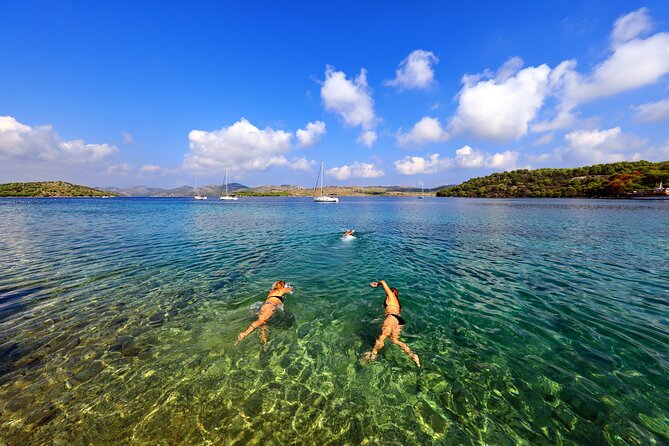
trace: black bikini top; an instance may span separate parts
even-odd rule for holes
[[[285,297],[286,296],[281,295],[269,295],[267,299],[271,298],[273,297],[279,299],[283,304]]]
[[[401,304],[398,299],[398,306],[401,312],[402,308]],[[385,302],[385,298],[384,300],[384,308],[388,307],[388,304]]]

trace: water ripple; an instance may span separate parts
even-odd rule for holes
[[[660,444],[669,442],[669,304],[666,203],[586,200],[346,199],[335,206],[320,206],[306,199],[245,199],[233,204],[174,199],[0,200],[0,386],[0,443],[15,444],[440,444]],[[368,286],[370,280],[384,278],[399,289],[406,321],[403,339],[420,355],[424,367],[419,371],[402,351],[389,344],[374,363],[362,367],[360,359],[373,345],[383,319],[383,293]],[[253,335],[234,348],[236,334],[248,325],[273,280],[287,279],[295,289],[270,323],[267,352]],[[358,238],[344,243],[338,236],[347,228],[357,229]]]

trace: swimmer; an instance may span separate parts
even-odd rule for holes
[[[384,280],[369,283],[374,288],[382,286],[386,294],[386,298],[384,304],[386,316],[382,326],[382,332],[371,351],[365,354],[364,360],[368,362],[375,360],[379,350],[383,348],[385,340],[388,338],[395,344],[408,354],[418,367],[420,367],[420,361],[418,356],[403,342],[398,339],[406,322],[400,317],[401,305],[398,298],[399,293],[396,288],[390,288]]]
[[[348,230],[343,234],[342,238],[349,236],[354,237],[354,230]]]
[[[292,293],[292,288],[286,285],[285,281],[280,280],[274,283],[273,287],[269,293],[267,298],[260,310],[256,321],[252,322],[246,330],[238,335],[237,340],[233,345],[236,345],[256,329],[260,327],[260,337],[265,347],[267,343],[267,328],[266,323],[271,318],[275,311],[283,302],[285,298],[285,293]]]

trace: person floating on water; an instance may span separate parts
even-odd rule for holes
[[[408,354],[418,367],[420,367],[420,361],[418,355],[412,352],[406,343],[399,340],[399,337],[405,324],[404,320],[400,315],[401,309],[401,305],[398,298],[399,293],[396,288],[390,288],[383,279],[376,282],[371,282],[370,285],[374,288],[382,286],[386,294],[386,298],[384,304],[386,316],[382,326],[382,332],[376,341],[372,350],[365,354],[365,361],[371,361],[375,360],[379,350],[383,348],[385,340],[388,338],[395,344]]]
[[[265,347],[267,343],[267,328],[266,323],[272,316],[276,310],[283,302],[285,298],[285,293],[292,293],[292,288],[287,286],[285,281],[281,280],[274,283],[274,284],[270,291],[266,300],[259,312],[257,320],[251,323],[247,329],[239,334],[234,345],[236,345],[256,329],[260,327],[260,337]]]
[[[350,229],[351,230],[347,230],[342,236],[342,238],[350,237],[354,237],[354,230]]]

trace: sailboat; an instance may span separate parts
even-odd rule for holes
[[[227,173],[227,169],[225,172],[224,178],[224,182],[225,194],[220,196],[220,200],[231,201],[237,201],[239,197],[228,195],[228,190]]]
[[[207,200],[207,197],[208,196],[199,194],[198,189],[199,189],[198,184],[198,180],[196,176],[196,181],[195,194],[194,199],[199,200]]]
[[[423,199],[424,197],[424,186],[421,182],[421,195],[418,196],[418,199]]]
[[[336,203],[340,200],[337,197],[329,195],[324,195],[323,191],[324,173],[324,164],[322,161],[316,185],[314,189],[314,194],[313,201],[315,202],[332,203]],[[318,197],[317,193],[319,181],[320,181],[320,194]]]

